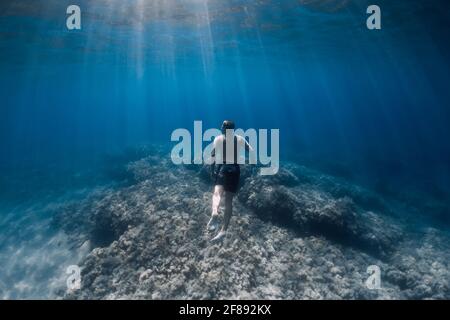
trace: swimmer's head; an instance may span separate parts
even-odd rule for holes
[[[225,120],[222,125],[221,128],[222,133],[225,134],[226,134],[226,130],[229,129],[235,129],[235,123],[233,121],[229,120]]]

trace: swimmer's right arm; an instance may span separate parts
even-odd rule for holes
[[[253,147],[249,144],[245,138],[244,139],[245,143],[245,147],[246,151],[250,152],[254,152],[254,151]]]
[[[244,143],[246,152],[248,152],[249,159],[254,159],[255,157],[255,153],[254,155],[255,151],[254,148],[250,145],[246,139],[242,137],[242,139]]]

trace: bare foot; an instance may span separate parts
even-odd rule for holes
[[[209,231],[213,231],[217,229],[218,225],[218,216],[217,214],[213,214],[210,219],[207,225],[207,228]]]
[[[215,236],[215,237],[211,239],[211,242],[218,242],[218,241],[223,239],[225,237],[226,233],[226,231],[222,230]]]

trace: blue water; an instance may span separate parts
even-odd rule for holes
[[[224,117],[234,119],[240,128],[281,128],[282,156],[306,158],[314,163],[349,165],[352,172],[370,182],[375,174],[380,179],[396,179],[398,175],[417,185],[434,184],[436,189],[448,192],[450,147],[446,140],[450,131],[449,52],[448,47],[450,6],[443,1],[377,1],[382,10],[382,30],[370,31],[365,26],[368,1],[304,1],[244,1],[187,1],[77,1],[82,10],[82,30],[68,31],[65,26],[67,1],[2,1],[0,17],[0,86],[2,90],[0,141],[2,166],[40,165],[52,162],[60,164],[76,163],[95,154],[118,149],[139,143],[158,142],[167,143],[172,130],[180,127],[191,128],[194,120],[203,120],[205,127],[218,127]]]
[[[338,0],[230,1],[218,0],[118,1],[5,0],[0,3],[0,152],[2,205],[26,203],[54,180],[60,181],[60,189],[72,188],[73,181],[67,177],[83,168],[91,168],[99,156],[120,151],[130,146],[153,143],[170,144],[170,133],[177,128],[192,129],[194,120],[202,120],[205,128],[219,127],[223,119],[233,119],[240,128],[280,128],[281,161],[288,159],[298,161],[367,186],[384,195],[419,204],[425,199],[437,200],[447,211],[450,200],[450,46],[450,5],[449,1],[383,0],[375,1],[382,9],[382,30],[366,29],[366,8],[374,1]],[[82,9],[82,30],[66,30],[66,7],[75,3]]]

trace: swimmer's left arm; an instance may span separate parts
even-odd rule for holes
[[[215,170],[215,148],[213,148],[211,152],[211,176],[214,176]]]
[[[219,139],[217,136],[214,140],[213,145],[213,147],[211,151],[211,167],[210,165],[211,172],[210,170],[211,177],[213,177],[215,176],[215,172],[216,156],[216,148],[218,144],[219,140]]]

